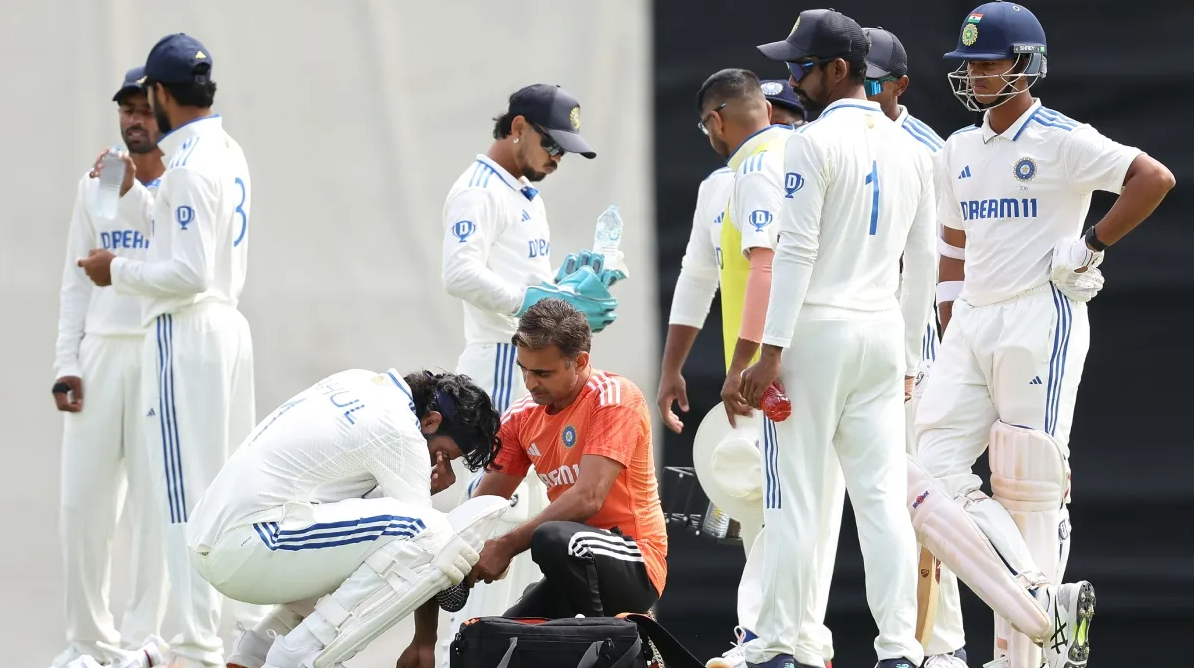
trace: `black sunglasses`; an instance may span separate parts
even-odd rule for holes
[[[527,122],[541,137],[541,147],[552,157],[563,155],[565,151],[548,132],[536,124],[533,123]]]
[[[816,59],[800,62],[786,62],[793,82],[799,82],[813,67],[831,62],[837,58],[828,58],[826,59]]]

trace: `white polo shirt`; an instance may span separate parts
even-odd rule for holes
[[[487,343],[508,343],[517,328],[516,312],[521,308],[527,288],[553,279],[554,274],[549,257],[550,234],[542,197],[526,178],[517,179],[486,155],[477,155],[475,160],[453,184],[444,205],[443,220],[442,281],[447,292],[463,301],[466,344]]]
[[[770,299],[763,343],[788,348],[803,305],[876,313],[901,308],[899,258],[905,258],[905,313],[921,314],[916,320],[906,322],[907,375],[915,375],[921,361],[920,346],[931,303],[936,274],[934,263],[935,203],[932,160],[901,127],[883,114],[876,102],[844,98],[828,105],[817,120],[801,127],[788,139],[785,149],[784,201],[779,218],[779,240],[773,265],[772,284],[783,288]]]
[[[719,281],[721,227],[730,193],[734,185],[734,172],[728,167],[722,167],[715,170],[700,184],[688,243],[682,261],[681,271],[674,290],[669,320],[669,324],[701,328],[708,314],[713,297],[717,290]]]
[[[1039,99],[1002,134],[994,133],[985,117],[982,127],[967,127],[949,136],[938,162],[939,203],[938,218],[943,225],[966,232],[965,278],[960,298],[975,306],[1003,301],[1049,282],[1052,247],[1062,239],[1076,239],[1082,232],[1094,190],[1120,193],[1129,165],[1143,151],[1111,141],[1088,124],[1078,122],[1041,105]]]

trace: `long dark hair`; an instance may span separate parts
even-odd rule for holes
[[[428,370],[405,375],[404,379],[411,389],[416,409],[416,416],[421,420],[434,410],[442,415],[442,421],[436,433],[452,437],[463,452],[466,465],[473,472],[487,467],[494,461],[500,448],[499,432],[501,417],[495,408],[488,394],[465,375],[450,373],[434,374]]]

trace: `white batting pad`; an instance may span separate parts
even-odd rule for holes
[[[428,508],[420,519],[426,528],[411,539],[390,541],[371,553],[360,567],[335,591],[321,599],[303,625],[324,646],[310,658],[313,668],[331,668],[349,660],[374,640],[440,591],[462,581],[479,558],[479,550],[509,506],[509,500],[495,496],[483,496],[467,500],[448,515]],[[270,653],[268,664],[283,666],[290,657],[282,657],[283,651],[276,642]]]
[[[1011,621],[1019,629],[1036,638],[1046,638],[1052,631],[1051,620],[1028,590],[1039,583],[1032,574],[1016,574],[995,549],[971,516],[961,506],[962,501],[949,498],[937,483],[914,458],[908,457],[908,505],[918,540],[975,592],[989,607]]]
[[[991,469],[992,497],[1006,509],[1017,525],[1028,547],[1036,567],[1051,583],[1060,584],[1058,570],[1062,549],[1062,533],[1068,534],[1068,526],[1063,526],[1062,511],[1068,490],[1068,469],[1060,447],[1046,432],[996,421],[990,432],[989,462]],[[1005,647],[1012,668],[1040,666],[1042,649],[1022,634],[1014,632],[1005,620],[997,618],[995,632],[996,653]]]

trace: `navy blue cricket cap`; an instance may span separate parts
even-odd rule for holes
[[[793,90],[787,80],[761,80],[760,86],[766,99],[772,103],[788,109],[798,114],[807,121],[807,114],[798,97]]]
[[[144,67],[139,66],[129,69],[126,73],[122,84],[111,100],[119,103],[126,94],[145,91],[145,74]]]
[[[900,78],[907,75],[908,70],[907,53],[899,39],[892,32],[879,28],[865,28],[864,32],[870,40],[871,45],[866,57],[867,65],[866,78],[871,79],[879,79],[889,76]]]
[[[162,83],[210,83],[213,63],[211,54],[203,44],[196,39],[184,33],[177,33],[163,37],[151,50],[145,63],[145,76],[149,82]]]
[[[794,62],[805,58],[816,57],[824,59],[841,58],[849,59],[853,56],[865,56],[869,48],[867,39],[860,25],[851,18],[831,9],[813,9],[801,12],[787,39],[758,46],[759,51],[769,59],[788,62]]]
[[[542,84],[534,84],[518,90],[511,96],[508,113],[522,116],[530,123],[546,131],[565,151],[579,154],[589,159],[595,158],[596,154],[587,142],[579,133],[581,122],[580,105],[576,98],[558,85]]]

